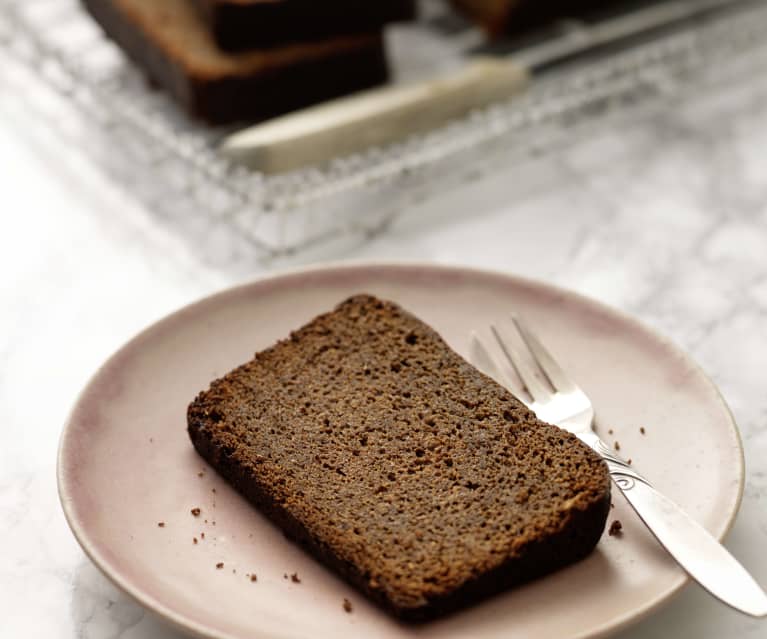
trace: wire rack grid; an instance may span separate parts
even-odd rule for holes
[[[441,129],[382,148],[335,160],[321,168],[311,168],[277,176],[265,176],[232,164],[216,153],[217,143],[228,130],[203,126],[184,117],[162,93],[154,90],[86,16],[75,0],[0,0],[0,49],[50,93],[45,99],[35,93],[38,108],[60,132],[97,162],[156,215],[212,255],[264,260],[331,242],[374,235],[415,203],[442,192],[470,176],[555,149],[612,117],[625,117],[632,109],[695,82],[707,81],[727,64],[764,51],[767,7],[762,3],[732,1],[733,10],[709,21],[696,21],[619,52],[566,65],[542,77],[522,96],[474,113]],[[62,117],[62,104],[72,117]],[[46,109],[46,99],[57,104]]]

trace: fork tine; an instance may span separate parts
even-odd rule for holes
[[[501,368],[485,347],[475,331],[470,331],[470,343],[471,361],[475,363],[479,369],[495,379],[500,383],[505,382],[501,378]]]
[[[504,341],[495,326],[491,324],[490,328],[498,344],[508,360],[516,371],[534,402],[546,402],[553,394],[536,376],[533,368],[527,364],[508,340]]]
[[[578,386],[571,380],[544,346],[538,338],[516,314],[512,314],[512,319],[523,340],[552,385],[555,390],[561,392],[569,392],[579,390]]]
[[[507,388],[513,387],[512,382],[508,375],[504,372],[503,368],[494,356],[489,351],[475,331],[470,331],[470,357],[472,362],[483,372],[491,377],[500,384]]]

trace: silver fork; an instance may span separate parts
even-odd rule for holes
[[[605,461],[612,479],[650,531],[687,573],[714,596],[735,609],[756,617],[767,616],[767,595],[743,567],[719,542],[672,501],[654,489],[646,479],[606,445],[593,430],[594,409],[588,397],[566,374],[536,336],[518,316],[512,316],[512,321],[535,363],[528,363],[508,339],[504,340],[498,328],[491,324],[490,329],[500,351],[516,371],[532,401],[521,399],[540,419],[570,431],[599,454]],[[470,335],[471,360],[476,366],[511,390],[512,385],[495,358],[476,333]],[[547,384],[536,375],[536,367],[544,374]]]

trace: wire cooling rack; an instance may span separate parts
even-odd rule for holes
[[[473,114],[433,132],[383,148],[332,161],[329,165],[276,176],[265,176],[231,164],[217,153],[216,145],[227,130],[203,126],[184,117],[162,92],[154,91],[73,0],[0,0],[0,47],[17,68],[6,65],[5,78],[22,76],[46,89],[33,95],[34,107],[68,142],[86,153],[153,214],[199,248],[201,258],[213,260],[261,260],[374,234],[417,203],[481,172],[554,149],[611,117],[624,117],[629,109],[715,74],[726,65],[767,48],[767,4],[733,0],[731,9],[708,21],[695,21],[605,57],[593,56],[543,75],[524,95]],[[419,60],[427,74],[434,65],[459,64],[466,41],[477,35],[459,28],[436,34],[440,7],[436,0],[425,0],[424,14],[434,17],[389,33],[396,76],[413,75],[400,61],[412,66]]]

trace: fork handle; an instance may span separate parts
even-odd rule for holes
[[[767,616],[767,595],[743,567],[715,538],[671,500],[656,490],[646,479],[615,453],[594,433],[581,433],[579,438],[597,452],[605,460],[611,477],[641,519],[656,538],[687,573],[714,596],[735,609],[756,617]]]

